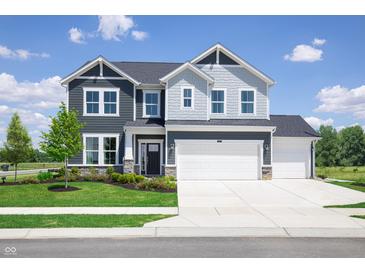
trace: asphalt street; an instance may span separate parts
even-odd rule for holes
[[[0,240],[0,257],[15,258],[24,257],[39,258],[46,257],[55,258],[59,257],[63,258],[98,257],[133,258],[162,258],[166,257],[179,258],[202,258],[206,257],[249,258],[263,257],[264,258],[287,258],[304,257],[313,258],[324,257],[329,258],[347,257],[360,258],[365,257],[365,239],[347,238],[231,238],[207,238],[145,238],[69,239],[48,239],[26,240]]]

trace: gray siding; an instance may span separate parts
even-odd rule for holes
[[[117,73],[113,70],[111,69],[107,66],[103,64],[103,76],[106,77],[122,77],[121,75]]]
[[[176,139],[186,139],[209,140],[215,140],[213,139],[222,140],[264,140],[264,146],[267,145],[269,146],[268,150],[263,149],[263,160],[265,165],[271,165],[271,134],[267,132],[177,132],[169,131],[167,139],[167,146],[169,149],[171,144],[174,144]],[[175,164],[175,148],[168,151],[168,159],[167,163],[171,165]]]
[[[82,76],[100,76],[100,68],[99,64],[98,64],[81,75]]]
[[[136,119],[140,119],[143,118],[143,90],[139,89],[137,89],[136,92]],[[161,118],[164,119],[165,115],[165,90],[161,90],[161,92],[160,97],[161,95],[160,101],[161,99],[160,106],[161,107],[160,110]]]
[[[240,66],[208,65],[199,67],[216,80],[212,88],[223,88],[227,89],[226,93],[226,114],[211,114],[210,118],[229,119],[239,119],[243,118],[258,119],[267,119],[268,115],[267,110],[267,106],[268,102],[267,97],[267,86],[265,82]],[[250,88],[251,87],[256,88],[256,115],[248,115],[240,114],[240,98],[239,89]]]
[[[219,64],[235,65],[239,65],[239,64],[230,58],[222,52],[219,52]]]
[[[163,149],[163,163],[165,163],[165,135],[136,135],[136,139],[135,137],[136,143],[134,144],[135,150],[135,163],[138,163],[139,159],[139,151],[138,140],[141,139],[162,139],[164,140],[163,147],[160,148]]]
[[[217,62],[217,57],[216,59],[217,55],[215,50],[214,52],[213,52],[198,62],[197,64],[216,64]]]
[[[207,120],[207,81],[196,74],[189,69],[186,69],[168,81],[168,105],[167,103],[168,111],[168,120]],[[185,110],[181,108],[181,88],[184,86],[195,86],[194,99],[194,109]]]
[[[123,127],[126,122],[133,120],[133,92],[134,88],[133,84],[126,80],[102,80],[76,79],[69,83],[69,109],[76,109],[79,113],[79,120],[84,124],[84,128],[82,129],[82,133],[120,133],[119,156],[119,163],[122,163],[124,152],[124,140]],[[83,116],[83,87],[120,87],[119,101],[120,103],[119,110],[120,117],[87,116]],[[70,160],[70,164],[82,164],[82,154],[79,155]]]

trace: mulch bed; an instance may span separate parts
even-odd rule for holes
[[[66,189],[64,185],[55,185],[57,186],[52,186],[48,187],[48,190],[54,192],[67,192],[81,190],[81,189],[77,187],[70,186],[69,185]]]

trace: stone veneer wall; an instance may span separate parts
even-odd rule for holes
[[[265,180],[271,180],[272,178],[272,167],[270,166],[263,166],[262,169],[262,179]]]
[[[176,170],[176,166],[165,166],[164,171],[164,175],[167,176],[174,176],[176,178],[177,175]]]
[[[134,171],[134,160],[124,160],[123,173],[133,173]]]

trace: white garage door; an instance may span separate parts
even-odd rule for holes
[[[223,141],[221,143],[209,141],[196,143],[192,142],[177,142],[176,150],[177,156],[177,174],[178,180],[234,180],[255,179],[259,178],[260,157],[259,156],[260,146],[258,142],[244,143],[231,143]]]
[[[311,150],[310,141],[301,139],[291,138],[285,138],[273,137],[273,157],[272,166],[273,178],[310,178],[310,164]]]

